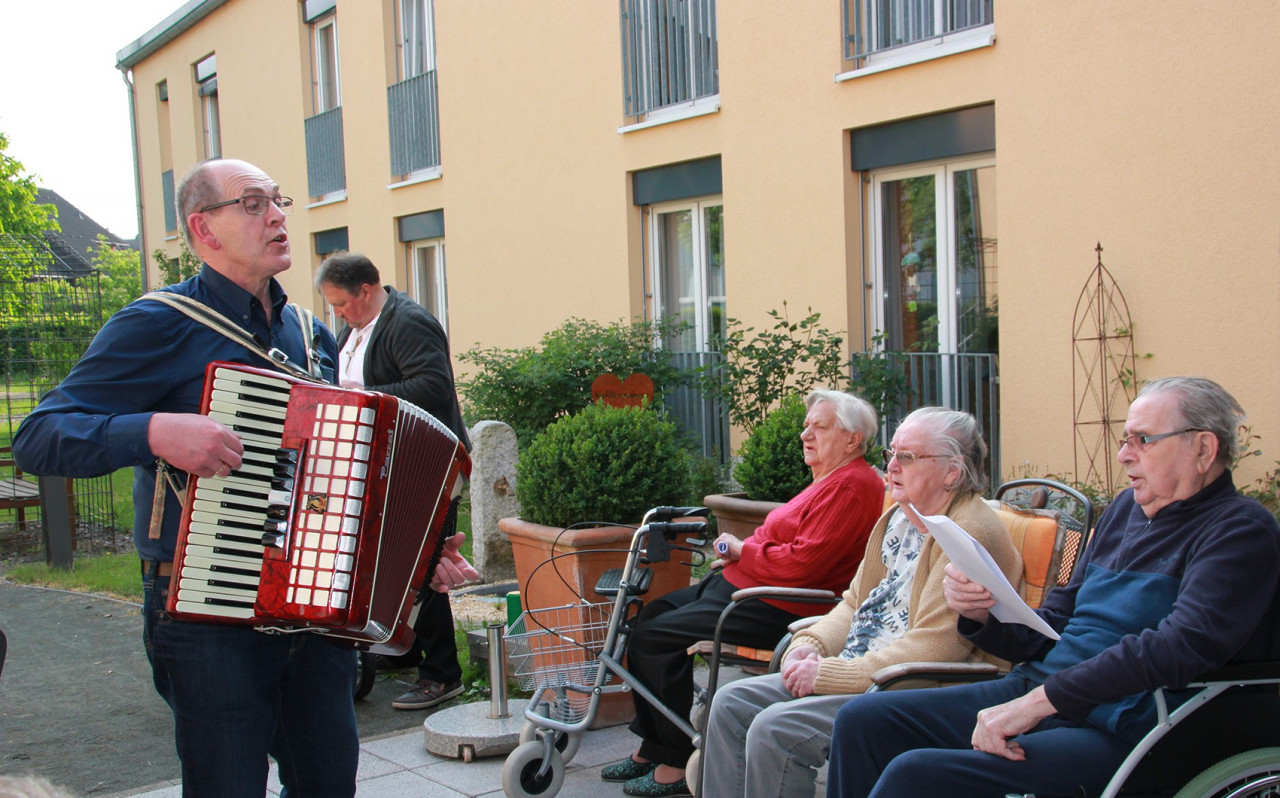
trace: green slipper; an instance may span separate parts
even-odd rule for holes
[[[655,763],[644,763],[636,762],[629,756],[624,759],[606,766],[601,771],[602,780],[608,782],[627,782],[650,773],[657,767]]]
[[[623,789],[624,794],[641,798],[678,798],[684,796],[692,797],[684,777],[672,783],[660,783],[655,780],[652,771],[625,783]]]

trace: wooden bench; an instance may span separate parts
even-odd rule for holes
[[[15,510],[17,524],[20,529],[24,526],[26,509],[40,506],[39,486],[37,482],[25,478],[12,456],[12,446],[0,447],[0,475],[11,470],[11,476],[0,476],[0,510]]]

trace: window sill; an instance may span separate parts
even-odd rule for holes
[[[315,202],[306,204],[304,207],[309,210],[347,201],[347,193],[344,191],[334,192],[326,196]]]
[[[387,185],[387,190],[393,190],[426,182],[438,180],[442,177],[442,167],[436,166],[414,172],[401,181]]]
[[[996,40],[993,25],[948,35],[915,44],[896,52],[890,51],[880,54],[872,54],[865,58],[865,67],[834,75],[834,80],[838,83],[882,72],[978,49],[993,46]]]
[[[622,134],[701,116],[718,113],[720,105],[718,94],[696,99],[691,102],[656,109],[647,113],[643,122],[619,127],[616,132]]]
[[[163,241],[169,242],[178,240],[180,236],[176,233],[166,233],[163,238]]]

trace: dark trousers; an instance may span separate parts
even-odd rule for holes
[[[636,629],[627,644],[627,669],[681,718],[688,718],[692,708],[694,663],[686,648],[699,641],[711,639],[721,612],[737,589],[717,571],[698,584],[675,591],[648,604],[637,617]],[[688,736],[633,690],[636,716],[629,729],[643,739],[638,752],[642,758],[683,769],[694,749]],[[723,635],[725,641],[756,648],[773,648],[785,633],[788,625],[799,617],[760,601],[752,601],[739,606],[726,622]]]
[[[971,749],[971,737],[979,710],[1014,700],[1036,686],[1016,674],[998,680],[943,688],[878,692],[853,697],[838,711],[832,738],[827,785],[827,798],[887,797],[944,795],[955,798],[1031,793],[1040,796],[1075,796],[1077,787],[1083,787],[1088,795],[1098,795],[1135,744],[1098,728],[1054,716],[1046,719],[1030,731],[1015,738],[1026,753],[1026,761],[1014,761]]]
[[[461,681],[462,671],[458,659],[454,622],[448,595],[428,589],[414,625],[416,636],[413,644],[406,655],[412,658],[423,656],[418,668],[420,679],[428,679],[446,684]]]

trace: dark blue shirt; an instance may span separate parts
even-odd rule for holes
[[[1014,671],[1042,685],[1058,713],[1135,740],[1155,724],[1155,707],[1149,691],[1161,686],[1179,690],[1198,677],[1229,663],[1280,659],[1280,526],[1263,506],[1237,493],[1229,471],[1191,497],[1170,503],[1149,519],[1134,499],[1132,488],[1121,493],[1104,514],[1067,586],[1050,591],[1038,612],[1062,637],[1056,643],[1019,624],[1005,625],[993,618],[984,627],[962,618],[959,629],[984,650],[1022,664]],[[1177,693],[1167,696],[1171,707],[1186,699]]]
[[[91,478],[133,465],[134,540],[142,559],[168,561],[172,558],[182,509],[172,491],[168,490],[161,539],[148,539],[156,466],[146,433],[153,413],[198,413],[207,364],[217,360],[265,367],[269,365],[241,345],[163,303],[141,298],[112,316],[65,380],[45,397],[21,425],[14,438],[14,456],[20,467],[31,474]],[[277,280],[270,281],[271,325],[258,299],[207,265],[196,277],[163,289],[194,298],[247,330],[270,348],[282,350],[293,364],[306,370],[306,346],[300,320]],[[337,345],[328,329],[317,319],[312,328],[324,380],[334,381]]]

